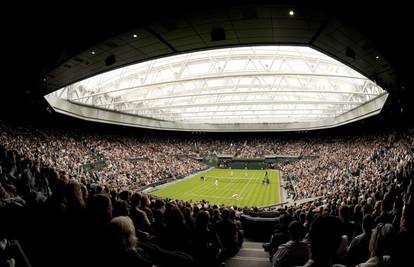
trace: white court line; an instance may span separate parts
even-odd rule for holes
[[[203,182],[203,185],[199,187],[195,190],[192,190],[193,193],[186,192],[183,194],[190,195],[202,198],[213,198],[230,200],[234,200],[238,201],[244,199],[242,196],[241,198],[239,192],[235,192],[239,194],[239,197],[238,199],[231,197],[215,196],[214,193],[218,188],[214,186],[211,186],[209,190],[203,191],[205,190],[205,186],[209,186],[214,181],[210,181],[213,180],[222,178],[230,180],[250,180],[243,187],[241,191],[245,191],[246,187],[250,184],[251,180],[257,180],[254,178],[234,178],[231,176],[225,176],[221,175],[213,176],[215,175],[210,175],[208,176],[203,176],[206,178],[210,178],[206,181],[206,184]],[[233,195],[235,191],[230,189],[233,187],[233,183],[226,183],[222,182],[221,184],[225,184],[224,186],[220,187],[220,190],[224,190],[224,195],[228,193]],[[240,175],[246,173],[243,171],[236,175]],[[204,194],[197,194],[198,192],[202,193]],[[252,177],[251,175],[250,173],[250,177]]]
[[[254,173],[247,172],[248,177],[244,178],[240,177],[241,176],[247,174],[244,170],[236,172],[235,170],[234,176],[239,176],[240,178],[236,178],[232,176],[228,175],[225,176],[221,174],[217,173],[217,176],[211,173],[207,173],[208,175],[203,176],[208,179],[202,182],[188,191],[183,193],[188,196],[206,199],[211,198],[227,200],[234,201],[237,206],[240,202],[238,201],[244,201],[252,192],[246,192],[252,184],[260,180],[263,174],[259,173]],[[238,192],[232,189],[234,183],[227,183],[220,181],[220,179],[225,179],[229,181],[244,181],[248,180]],[[220,188],[218,188],[212,184],[215,179],[219,179]],[[227,193],[232,194],[236,193],[240,196],[236,199],[230,196],[226,197]],[[219,196],[214,194],[217,189],[218,189],[225,194]],[[214,172],[214,170],[211,171]]]
[[[215,186],[213,187],[212,187],[208,190],[202,193],[204,193],[204,195],[206,195],[211,196],[210,194],[215,192],[215,191],[219,188]],[[232,183],[225,183],[225,185],[221,188],[219,189],[221,190],[225,189],[223,190],[229,191],[228,188],[228,187],[232,187]],[[225,177],[223,176],[209,176],[212,177],[216,178],[219,177]],[[231,198],[224,198],[227,199],[233,199]],[[203,196],[205,197],[207,196]]]
[[[208,197],[214,198],[225,199],[235,199],[230,197],[216,196],[212,195],[208,195]],[[200,197],[206,197],[206,196],[204,193],[203,195],[199,194],[185,192],[184,194],[186,195],[190,195]],[[241,199],[243,198],[238,198]]]

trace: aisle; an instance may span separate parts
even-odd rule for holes
[[[236,256],[227,261],[226,267],[270,267],[271,263],[269,260],[268,254],[263,250],[262,243],[258,242],[253,242],[245,241],[242,248]]]

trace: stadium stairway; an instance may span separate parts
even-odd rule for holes
[[[256,242],[244,241],[243,246],[237,254],[226,262],[226,267],[270,267],[271,265],[268,254],[264,251],[262,244],[264,243]]]

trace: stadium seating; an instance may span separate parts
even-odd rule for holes
[[[275,266],[286,260],[297,251],[297,241],[292,235],[290,223],[296,221],[303,226],[304,239],[299,241],[309,244],[312,255],[309,264],[332,262],[349,266],[368,261],[384,261],[390,266],[412,266],[409,250],[413,237],[413,217],[414,129],[397,130],[364,136],[341,136],[337,137],[281,139],[257,138],[232,140],[230,146],[228,140],[208,138],[202,140],[143,137],[139,138],[102,133],[70,132],[13,126],[0,122],[0,238],[19,240],[33,266],[91,266],[116,264],[147,266],[219,266],[243,247],[243,237],[270,242],[265,246]],[[151,183],[186,176],[207,167],[193,158],[219,154],[231,154],[246,158],[277,154],[310,156],[296,161],[274,164],[273,168],[281,169],[290,182],[289,190],[296,200],[313,197],[320,197],[315,200],[301,204],[292,203],[266,212],[254,207],[231,207],[205,201],[194,202],[161,198],[139,192],[140,188]],[[363,217],[369,214],[373,219],[373,233],[365,232],[373,245],[360,248],[371,252],[356,261],[349,256],[347,247],[359,242],[359,237],[363,232]],[[85,170],[84,165],[104,161],[104,166]],[[14,255],[6,255],[4,259],[9,260]]]

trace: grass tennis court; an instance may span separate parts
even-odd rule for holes
[[[276,170],[268,170],[269,185],[263,185],[263,181],[266,172],[265,170],[213,169],[206,172],[202,172],[192,177],[167,186],[158,190],[151,192],[150,194],[157,196],[183,200],[194,200],[192,201],[206,200],[213,204],[237,205],[238,206],[264,206],[280,203],[279,195],[279,172]],[[202,175],[205,179],[201,179]]]

